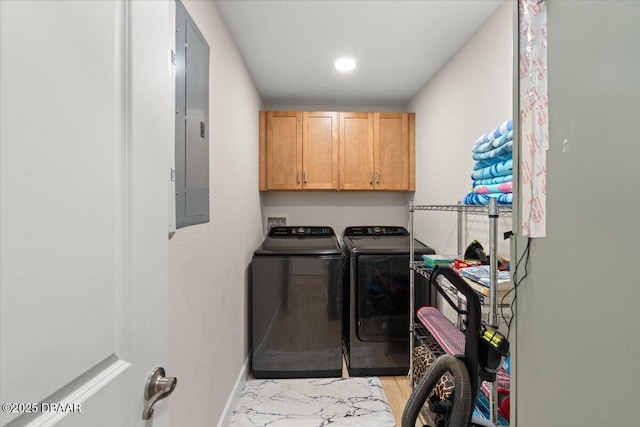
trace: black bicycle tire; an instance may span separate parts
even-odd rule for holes
[[[444,354],[437,358],[422,378],[414,389],[404,409],[402,417],[402,427],[415,427],[415,423],[420,412],[433,388],[444,373],[450,372],[454,380],[453,405],[447,425],[447,427],[468,427],[471,417],[473,408],[471,384],[468,371],[463,361],[452,355]]]

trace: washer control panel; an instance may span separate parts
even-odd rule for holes
[[[408,236],[409,234],[407,230],[403,227],[395,226],[390,227],[388,226],[360,226],[358,227],[348,227],[345,229],[344,236]]]
[[[336,235],[331,227],[313,226],[289,226],[285,227],[272,227],[268,235],[270,237],[298,238],[309,237],[332,237]]]

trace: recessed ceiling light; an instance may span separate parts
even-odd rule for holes
[[[355,68],[356,64],[355,60],[351,58],[339,58],[335,63],[335,68],[340,71],[344,71],[344,72],[353,70]]]

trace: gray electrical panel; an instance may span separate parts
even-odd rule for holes
[[[181,2],[177,0],[176,5],[176,51],[175,55],[176,85],[175,165],[176,209],[176,228],[209,222],[209,119],[208,114],[209,92],[209,47],[205,39]]]

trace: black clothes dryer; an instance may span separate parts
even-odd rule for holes
[[[408,373],[409,365],[409,344],[410,272],[409,268],[410,236],[404,227],[360,226],[346,228],[343,235],[343,241],[345,254],[344,283],[344,310],[343,331],[344,349],[348,371],[350,376],[387,375],[403,375]],[[415,307],[430,305],[432,293],[426,280],[421,276],[415,274]],[[414,249],[416,260],[421,260],[422,254],[434,254],[435,250],[414,239]]]
[[[251,357],[253,376],[259,378],[341,377],[343,362],[342,351],[342,252],[332,227],[273,227],[261,245],[255,252],[251,265],[251,276],[250,319],[252,353]]]

